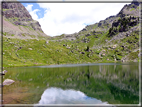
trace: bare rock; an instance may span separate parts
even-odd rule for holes
[[[25,7],[19,2],[18,1],[14,2],[10,2],[6,0],[4,0],[2,4],[2,9],[3,9],[2,13],[3,17],[3,32],[9,32],[4,36],[10,37],[8,36],[14,33],[15,37],[11,37],[9,38],[14,38],[16,37],[17,39],[17,37],[21,39],[34,38],[34,37],[29,36],[31,35],[35,35],[35,37],[40,36],[38,35],[43,36],[47,36],[42,30],[40,25],[38,21],[33,20],[31,16]],[[24,37],[20,35],[24,34],[27,33],[25,37]],[[14,26],[15,25],[17,26]],[[27,27],[24,27],[25,26]]]
[[[86,37],[91,36],[91,34],[89,33],[85,35]]]
[[[10,85],[15,82],[14,80],[10,79],[6,79],[5,81],[4,79],[3,85]]]
[[[32,48],[27,48],[30,50],[32,50]]]

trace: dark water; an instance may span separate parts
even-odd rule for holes
[[[5,79],[10,78],[8,79],[12,79],[16,82],[9,86],[5,86],[3,90],[3,96],[5,100],[7,95],[13,94],[13,100],[8,102],[8,101],[4,103],[6,103],[12,104],[10,103],[19,104],[107,104],[138,104],[139,102],[139,64],[137,63],[99,63],[97,64],[84,64],[66,65],[62,65],[31,67],[25,67],[9,68],[5,69],[8,71],[4,78]],[[23,97],[19,97],[20,95],[25,96]]]

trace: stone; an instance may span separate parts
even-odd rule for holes
[[[18,50],[22,49],[22,47],[19,47]]]
[[[32,50],[32,48],[27,48],[30,50]]]
[[[81,54],[85,54],[85,52],[81,52]]]
[[[98,27],[101,27],[102,23],[98,23]]]
[[[46,41],[46,45],[47,44],[50,42]]]
[[[32,79],[32,78],[28,80],[30,81],[34,80]]]
[[[47,83],[47,87],[49,87],[49,83]]]
[[[101,54],[104,56],[105,56],[105,53]]]
[[[5,81],[4,79],[3,85],[10,85],[15,82],[14,80],[10,79],[6,79]]]
[[[87,31],[87,29],[85,28],[80,31]]]
[[[87,37],[92,35],[90,33],[85,35]]]
[[[135,62],[138,62],[138,60],[136,59],[132,60]]]
[[[67,49],[70,49],[70,47],[67,47]]]
[[[117,46],[118,45],[114,45],[113,44],[112,49],[115,49]]]

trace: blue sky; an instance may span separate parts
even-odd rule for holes
[[[39,18],[43,18],[44,17],[44,13],[46,9],[44,8],[40,8],[40,6],[36,3],[21,3],[25,6],[23,7],[27,7],[29,5],[34,5],[32,7],[32,11],[36,10],[36,9],[40,10],[36,12],[36,13],[38,17]]]
[[[60,35],[64,33],[67,34],[71,34],[79,31],[83,29],[86,25],[93,24],[100,21],[101,20],[103,20],[112,15],[116,15],[123,7],[126,3],[22,3],[29,12],[33,19],[39,21],[40,24],[42,29],[47,35],[54,36]]]

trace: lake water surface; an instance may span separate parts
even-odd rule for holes
[[[40,100],[39,103],[40,104],[107,104],[107,102],[103,102],[99,100],[95,99],[97,98],[92,98],[87,96],[82,92],[71,89],[64,90],[60,88],[51,87],[51,88],[46,89],[42,95]]]
[[[3,87],[3,94],[4,104],[139,104],[139,63],[97,63],[95,64],[79,64],[57,65],[45,66],[27,67],[5,68],[8,72],[6,74],[2,79],[12,79],[15,81],[12,85]]]

